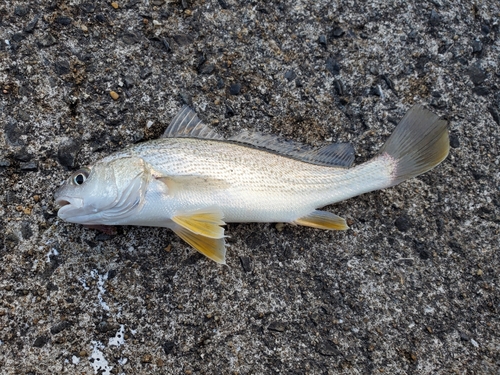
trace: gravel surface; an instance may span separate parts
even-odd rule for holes
[[[366,1],[119,0],[115,3],[89,0],[1,0],[0,15],[0,374],[500,374],[500,171],[500,37],[500,3],[496,0]],[[374,155],[409,107],[420,102],[450,121],[451,149],[449,157],[433,171],[393,188],[363,195],[326,209],[347,218],[351,229],[341,233],[277,224],[231,224],[227,266],[220,266],[196,253],[166,228],[123,227],[113,236],[57,220],[52,192],[72,171],[132,143],[157,138],[185,102],[225,135],[248,128],[317,146],[333,141],[354,143],[358,163]]]

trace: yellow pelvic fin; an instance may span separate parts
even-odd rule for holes
[[[225,257],[226,251],[224,237],[216,239],[203,236],[199,234],[194,233],[183,227],[179,225],[175,225],[171,228],[176,234],[195,249],[204,255],[218,263],[225,264]]]
[[[184,214],[180,214],[173,217],[172,220],[179,225],[194,233],[202,236],[216,239],[224,237],[224,228],[220,227],[226,223],[222,219],[222,212],[217,209],[205,209]]]
[[[184,191],[194,189],[198,190],[204,189],[208,189],[212,190],[219,189],[223,190],[229,188],[229,183],[224,180],[210,177],[194,175],[177,175],[175,176],[155,176],[155,178],[165,184],[168,188],[169,194],[175,194],[180,191]]]
[[[320,229],[333,230],[347,230],[348,228],[345,219],[330,212],[324,211],[315,210],[310,214],[304,217],[295,220],[294,223],[300,225],[307,226]]]

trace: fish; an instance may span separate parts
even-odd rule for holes
[[[337,143],[318,148],[309,148],[296,142],[282,140],[274,136],[245,131],[228,138],[224,137],[211,127],[206,125],[189,106],[182,107],[160,138],[129,146],[73,173],[54,193],[55,203],[59,206],[58,217],[65,221],[93,227],[127,225],[169,228],[189,245],[215,262],[226,264],[225,224],[235,222],[273,222],[288,223],[325,230],[348,230],[345,219],[321,208],[369,192],[390,187],[426,172],[441,163],[449,153],[448,122],[421,105],[414,105],[403,117],[377,155],[363,163],[352,167],[355,155],[353,146],[348,143]]]

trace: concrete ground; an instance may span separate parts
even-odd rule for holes
[[[115,3],[89,0],[2,0],[0,12],[0,374],[500,374],[500,244],[500,50],[499,35],[500,5],[497,0],[369,1],[119,0]],[[117,235],[109,235],[57,220],[53,191],[74,171],[130,144],[157,138],[184,103],[190,104],[201,117],[227,135],[248,128],[317,146],[337,141],[354,143],[358,163],[373,157],[409,107],[419,102],[450,121],[451,149],[449,157],[433,171],[390,189],[366,194],[325,209],[347,218],[351,229],[340,233],[276,224],[230,224],[227,229],[230,235],[227,266],[220,266],[198,254],[165,228],[120,227]]]

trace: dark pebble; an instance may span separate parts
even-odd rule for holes
[[[340,67],[337,61],[331,57],[328,57],[326,61],[326,69],[332,73],[334,75],[338,75],[340,72]]]
[[[245,272],[251,272],[252,270],[252,266],[251,259],[248,257],[240,257],[240,261],[243,269]]]
[[[37,24],[40,17],[39,15],[36,15],[32,21],[28,23],[24,29],[25,32],[30,33],[34,30]]]
[[[26,122],[30,120],[30,118],[29,114],[25,111],[21,109],[18,112],[18,116],[19,120]]]
[[[72,140],[64,142],[60,145],[58,149],[57,156],[59,163],[64,166],[70,168],[74,168],[75,166],[76,158],[80,148],[79,143]]]
[[[395,224],[396,227],[399,231],[404,232],[408,231],[411,227],[411,223],[409,219],[406,215],[402,215],[396,219]]]
[[[479,86],[474,88],[473,87],[472,92],[475,94],[481,96],[485,96],[489,94],[490,92],[490,90],[486,87],[483,86]]]
[[[193,41],[191,37],[187,35],[183,34],[177,34],[179,35],[174,35],[173,38],[176,43],[181,46],[185,46],[191,44],[192,44]]]
[[[68,61],[57,61],[55,64],[54,69],[56,73],[56,74],[61,75],[69,74],[70,72],[70,65]]]
[[[138,39],[136,35],[132,33],[125,33],[122,37],[122,39],[125,44],[132,45],[138,42]]]
[[[460,143],[458,135],[455,133],[451,133],[449,136],[450,146],[453,148],[458,148],[460,147]]]
[[[226,103],[226,107],[225,116],[227,118],[233,117],[236,114],[234,110],[231,106]]]
[[[326,35],[320,35],[318,39],[318,43],[321,45],[325,46],[326,48],[327,43],[327,39]]]
[[[185,91],[181,91],[179,95],[184,105],[185,104],[191,106],[192,104],[192,97]]]
[[[57,43],[56,39],[52,36],[53,35],[49,33],[45,35],[38,41],[38,45],[41,47],[49,47]]]
[[[482,51],[483,47],[482,41],[476,40],[472,42],[472,53],[474,54],[478,54]]]
[[[242,85],[239,83],[233,83],[235,84],[231,84],[230,89],[230,91],[229,89],[231,95],[239,95],[241,91]]]
[[[317,345],[316,349],[318,353],[324,356],[341,356],[341,352],[335,347],[333,343],[328,340]]]
[[[141,69],[140,74],[139,73],[140,78],[144,80],[148,78],[152,75],[153,72],[151,68],[143,68],[145,69]]]
[[[439,13],[434,10],[432,10],[430,16],[430,23],[432,26],[436,26],[440,24],[441,20],[441,15],[440,17]]]
[[[42,347],[49,341],[49,337],[44,335],[43,335],[36,338],[33,344],[33,347],[41,348]]]
[[[14,156],[15,159],[22,162],[27,162],[31,160],[32,159],[32,155],[28,153],[27,149],[24,147],[23,147],[15,153]]]
[[[21,33],[17,33],[12,35],[11,40],[18,43],[22,41],[25,38],[23,34]]]
[[[460,337],[461,340],[464,341],[470,341],[470,338],[465,332],[459,331]]]
[[[95,240],[98,241],[103,242],[111,239],[115,237],[116,236],[106,234],[104,233],[100,233],[96,235]]]
[[[295,79],[296,77],[296,75],[294,71],[292,70],[288,70],[285,74],[284,76],[289,82]]]
[[[426,260],[430,258],[430,255],[427,249],[427,245],[423,242],[417,241],[415,240],[414,242],[415,248],[418,254],[420,259],[425,260]]]
[[[497,124],[500,125],[500,117],[498,112],[496,108],[492,106],[491,105],[488,109],[492,117]]]
[[[271,322],[269,326],[268,325],[268,330],[278,332],[283,332],[286,330],[286,326],[285,323],[279,322]]]
[[[6,248],[11,249],[15,247],[16,247],[20,240],[14,233],[7,233],[4,238],[5,246]]]
[[[150,3],[154,6],[162,6],[165,2],[165,0],[154,0]]]
[[[413,30],[409,32],[407,36],[408,40],[413,41],[415,41],[416,40],[418,35],[417,32],[418,31]]]
[[[488,25],[483,24],[481,27],[481,31],[484,35],[488,35],[490,33],[490,29]]]
[[[226,1],[224,0],[218,0],[218,2],[222,9],[228,9],[229,7]]]
[[[29,11],[29,8],[26,6],[16,6],[14,10],[14,13],[16,16],[23,17],[27,15]]]
[[[334,89],[339,96],[343,96],[345,93],[345,86],[342,80],[338,79],[333,82]]]
[[[215,65],[211,64],[203,64],[199,69],[199,73],[202,74],[210,75],[211,74],[215,71]]]
[[[342,37],[345,33],[345,31],[341,28],[337,26],[338,27],[334,27],[332,31],[332,36],[336,38],[338,38]]]
[[[221,89],[224,88],[225,84],[225,83],[222,77],[218,77],[217,80],[217,89]]]
[[[303,87],[303,85],[302,81],[298,78],[295,80],[295,83],[296,87],[301,88],[299,87]]]
[[[68,26],[71,25],[72,21],[72,19],[68,17],[64,16],[60,16],[55,19],[55,22],[59,24],[64,26]]]
[[[35,161],[30,161],[28,162],[21,162],[20,165],[20,169],[26,171],[37,171],[38,169],[38,163]]]
[[[100,321],[97,326],[97,330],[102,333],[105,333],[112,329],[112,326],[110,325],[105,321]]]
[[[171,52],[171,48],[169,43],[166,39],[162,39],[163,46],[165,47],[166,52]]]
[[[390,79],[388,75],[384,74],[382,74],[381,77],[386,83],[389,89],[393,91],[395,91],[395,86],[392,80]]]
[[[87,13],[93,13],[95,11],[95,7],[96,7],[94,3],[84,3],[80,5],[80,9]]]
[[[437,98],[441,98],[442,94],[438,91],[432,91],[431,94],[432,97]]]
[[[175,343],[172,341],[167,341],[162,344],[162,347],[166,355],[167,355],[171,354],[174,350],[175,346]]]
[[[106,19],[105,15],[101,14],[97,14],[95,17],[96,21],[100,22],[101,23],[107,23],[107,19]]]
[[[63,331],[67,328],[71,326],[71,324],[70,323],[66,321],[62,321],[62,322],[56,324],[51,327],[50,330],[51,334],[54,335],[59,333]]]
[[[128,76],[124,76],[123,79],[123,83],[126,89],[130,89],[134,86],[134,82],[132,77]]]
[[[4,126],[4,132],[7,142],[11,145],[15,146],[19,145],[23,145],[25,143],[19,138],[23,135],[24,131],[18,124],[16,121],[9,121],[11,122],[7,122]]]
[[[372,86],[370,89],[370,95],[373,95],[381,97],[383,95],[380,87],[378,85],[376,86]]]
[[[32,237],[33,236],[33,232],[30,226],[29,222],[23,222],[20,229],[21,234],[23,238],[24,239],[26,240]]]
[[[117,271],[114,269],[110,269],[107,274],[107,279],[110,280],[114,278],[117,274]]]
[[[9,160],[5,159],[0,159],[0,168],[6,168],[10,166],[11,165]]]

